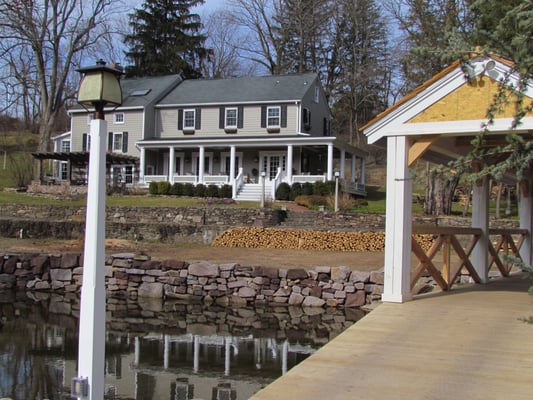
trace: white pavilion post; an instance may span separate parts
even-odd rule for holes
[[[482,233],[472,252],[472,262],[473,266],[480,278],[482,283],[488,282],[488,261],[489,227],[489,185],[487,176],[474,183],[472,199],[472,227],[481,229]]]
[[[524,181],[518,186],[520,187],[519,194],[519,208],[520,228],[529,230],[522,243],[520,250],[520,255],[524,263],[532,266],[533,258],[532,250],[533,251],[532,241],[533,235],[533,180]]]
[[[409,174],[408,165],[408,154],[409,146],[407,136],[388,137],[387,144],[387,169],[386,214],[384,282],[384,292],[382,296],[383,301],[400,303],[410,300],[412,297],[410,288],[411,270],[412,195],[412,181]]]

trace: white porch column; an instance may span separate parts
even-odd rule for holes
[[[356,169],[357,157],[353,154],[352,153],[351,162],[351,177],[350,179],[352,183],[356,181]]]
[[[142,184],[145,182],[145,167],[146,151],[144,147],[141,147],[140,150],[139,169],[139,183]]]
[[[174,183],[175,160],[175,151],[174,147],[170,147],[169,150],[169,164],[168,179],[171,184]]]
[[[341,179],[344,179],[345,177],[345,170],[346,154],[345,150],[341,150],[340,155],[340,169],[339,171],[340,175],[339,175]]]
[[[408,154],[409,146],[407,137],[402,136],[398,137],[388,137],[387,144],[386,222],[385,241],[384,290],[382,301],[402,303],[412,298],[410,287],[411,271],[411,265],[412,201],[412,181],[409,174],[408,165]]]
[[[472,252],[472,263],[483,284],[488,281],[488,244],[489,238],[488,234],[489,224],[489,186],[487,176],[475,183],[473,187],[472,206],[472,227],[482,229],[482,234]]]
[[[204,179],[205,163],[205,147],[200,145],[199,150],[199,163],[198,179],[198,183],[203,183]]]
[[[236,150],[235,146],[231,146],[230,149],[230,169],[229,174],[230,176],[229,181],[232,186],[234,183],[235,178],[236,162]]]
[[[361,158],[360,175],[359,182],[363,185],[365,185],[366,179],[366,162],[365,158]]]
[[[287,146],[287,181],[289,185],[292,184],[292,180],[293,160],[293,144],[292,146],[291,144]]]
[[[528,181],[525,181],[518,186],[520,187],[519,194],[519,208],[520,228],[524,229],[528,229],[529,233],[525,237],[520,250],[520,255],[523,261],[528,265],[532,265],[533,257],[532,251],[533,251],[532,239],[533,235],[532,233],[533,229],[533,179]]]
[[[330,181],[333,179],[333,153],[334,147],[333,149],[333,144],[329,144],[328,146],[327,161],[327,180]]]

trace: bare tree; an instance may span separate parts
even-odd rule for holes
[[[83,60],[83,56],[89,54],[110,31],[108,22],[111,15],[120,6],[120,2],[109,0],[0,0],[0,58],[8,61],[6,65],[10,68],[10,76],[17,85],[24,102],[24,107],[28,107],[30,101],[38,108],[39,140],[39,149],[44,152],[49,148],[51,135],[56,130],[56,124],[68,98],[73,95],[74,86],[69,81],[73,66]],[[35,98],[28,100],[34,94]]]
[[[231,12],[229,15],[230,22],[242,30],[244,34],[238,46],[241,56],[258,64],[263,67],[271,74],[280,74],[286,71],[287,67],[286,60],[287,42],[287,38],[282,36],[279,24],[274,20],[273,16],[278,15],[283,8],[283,0],[230,0]]]
[[[257,65],[244,61],[240,54],[239,46],[244,36],[232,22],[232,17],[230,13],[224,10],[220,10],[208,16],[204,25],[206,37],[206,47],[210,49],[211,53],[202,65],[202,76],[212,78],[225,78],[235,76],[249,76],[254,75]]]

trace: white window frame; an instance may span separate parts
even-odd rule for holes
[[[59,164],[59,176],[60,180],[64,181],[68,179],[68,169],[69,163],[66,161],[60,161]]]
[[[112,152],[117,153],[123,153],[123,141],[124,139],[123,132],[113,132]],[[117,141],[120,136],[120,146],[117,146]]]
[[[225,124],[225,128],[227,128],[236,129],[238,124],[238,108],[236,107],[230,107],[225,109],[225,120],[224,118]],[[233,124],[228,122],[229,118],[232,118],[228,115],[229,113],[230,112],[234,112],[234,122]]]
[[[183,130],[194,130],[196,125],[196,110],[194,109],[184,109],[183,112],[183,122],[182,120],[183,126]],[[187,123],[188,120],[187,115],[192,113],[192,125],[188,124]],[[190,121],[190,116],[189,119]]]
[[[114,124],[124,124],[125,122],[125,117],[124,112],[115,112],[114,115]]]
[[[280,128],[281,126],[281,106],[269,106],[266,111],[267,127],[268,128]],[[277,115],[271,115],[271,111],[277,111]],[[277,120],[277,123],[274,121]]]
[[[62,139],[60,145],[61,152],[68,153],[71,151],[71,140],[69,139]],[[67,146],[68,144],[68,148]]]

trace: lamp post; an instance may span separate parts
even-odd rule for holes
[[[122,102],[122,95],[119,79],[122,71],[106,65],[101,59],[96,65],[77,70],[84,75],[80,84],[77,99],[79,104],[87,108],[94,107],[94,116],[90,126],[90,146],[84,255],[79,327],[78,370],[78,377],[72,379],[71,394],[79,399],[100,400],[104,398],[105,334],[106,293],[105,288],[105,225],[106,165],[106,142],[107,124],[103,110],[106,105],[119,106]]]
[[[334,211],[337,212],[338,212],[339,208],[338,207],[338,201],[339,183],[339,177],[340,175],[338,171],[336,171],[335,174],[335,196]]]
[[[265,185],[266,173],[267,172],[263,171],[261,173],[261,200],[260,207],[263,208],[265,207]]]

